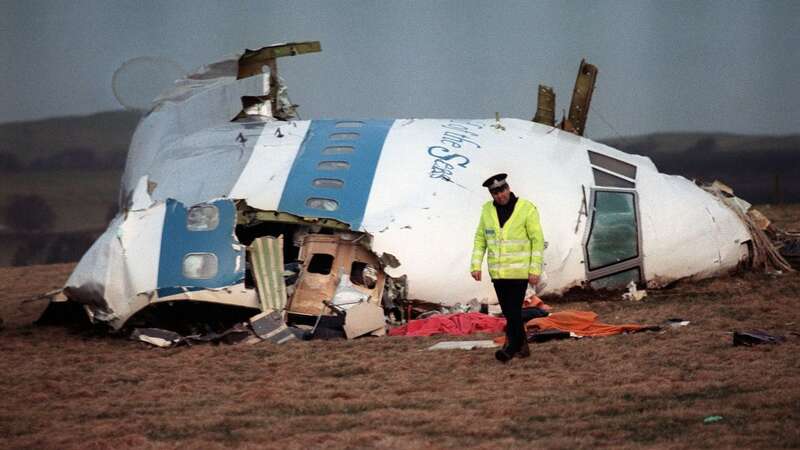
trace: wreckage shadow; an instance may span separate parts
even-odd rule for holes
[[[195,302],[183,300],[179,302],[168,302],[153,304],[138,312],[129,319],[121,331],[126,335],[135,328],[157,328],[170,330],[185,336],[204,335],[222,333],[239,323],[245,322],[254,315],[258,314],[259,310],[245,307],[204,302]]]

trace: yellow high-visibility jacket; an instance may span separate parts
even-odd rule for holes
[[[518,198],[513,212],[502,228],[499,225],[499,221],[496,209],[491,200],[483,205],[480,220],[475,234],[471,265],[471,271],[480,271],[484,255],[488,252],[487,260],[490,277],[494,279],[527,279],[529,274],[540,275],[542,271],[544,241],[537,208],[529,201]]]

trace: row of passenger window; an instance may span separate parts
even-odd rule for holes
[[[328,212],[336,211],[339,207],[339,203],[334,199],[319,197],[308,197],[305,203],[307,207]],[[317,170],[322,171],[332,171],[347,170],[351,167],[349,162],[340,160],[326,160],[320,161],[317,165]],[[312,185],[316,188],[329,189],[342,189],[344,186],[344,180],[337,178],[317,178],[312,181]],[[321,151],[322,155],[329,155],[352,154],[355,150],[353,146],[343,145],[335,145],[333,146],[327,146]],[[328,136],[328,141],[352,141],[360,138],[360,134],[356,132],[335,132]],[[355,121],[337,122],[336,128],[359,128],[365,125],[363,122]]]

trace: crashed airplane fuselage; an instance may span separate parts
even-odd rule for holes
[[[301,260],[300,282],[289,295],[288,310],[302,314],[318,314],[319,304],[345,276],[378,303],[385,280],[407,276],[407,297],[451,304],[495,298],[488,276],[478,284],[468,276],[471,248],[481,205],[490,198],[480,183],[491,174],[507,171],[513,192],[537,204],[545,238],[543,294],[559,294],[575,286],[616,287],[635,281],[652,287],[686,277],[700,278],[727,272],[749,257],[747,226],[721,201],[684,178],[659,173],[649,158],[629,154],[549,126],[518,119],[277,120],[264,108],[243,112],[243,98],[257,98],[271,92],[269,74],[236,77],[236,60],[215,64],[179,82],[176,90],[161,97],[140,123],[134,135],[121,188],[121,211],[77,266],[64,289],[70,299],[85,304],[92,318],[119,328],[135,313],[154,303],[190,301],[209,302],[263,309],[255,284],[250,281],[250,244],[260,236],[283,236],[283,262]],[[380,274],[370,285],[352,275],[369,267]],[[328,256],[311,263],[316,255]]]

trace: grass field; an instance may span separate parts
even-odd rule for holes
[[[44,305],[22,301],[63,284],[73,264],[0,268],[0,315],[6,322],[0,334],[0,432],[4,448],[56,449],[75,448],[493,448],[799,448],[800,439],[800,274],[769,275],[752,273],[679,285],[669,290],[652,291],[644,302],[562,300],[553,304],[555,309],[593,310],[607,323],[657,324],[671,317],[691,321],[686,327],[601,338],[557,341],[532,345],[533,357],[500,365],[489,350],[427,351],[430,344],[454,338],[381,337],[344,341],[295,342],[280,346],[264,343],[252,346],[194,346],[164,350],[86,330],[30,325]],[[732,330],[762,329],[788,338],[783,344],[752,347],[733,347]],[[797,207],[766,209],[786,226],[800,227]],[[722,416],[718,422],[703,423],[709,416]]]

